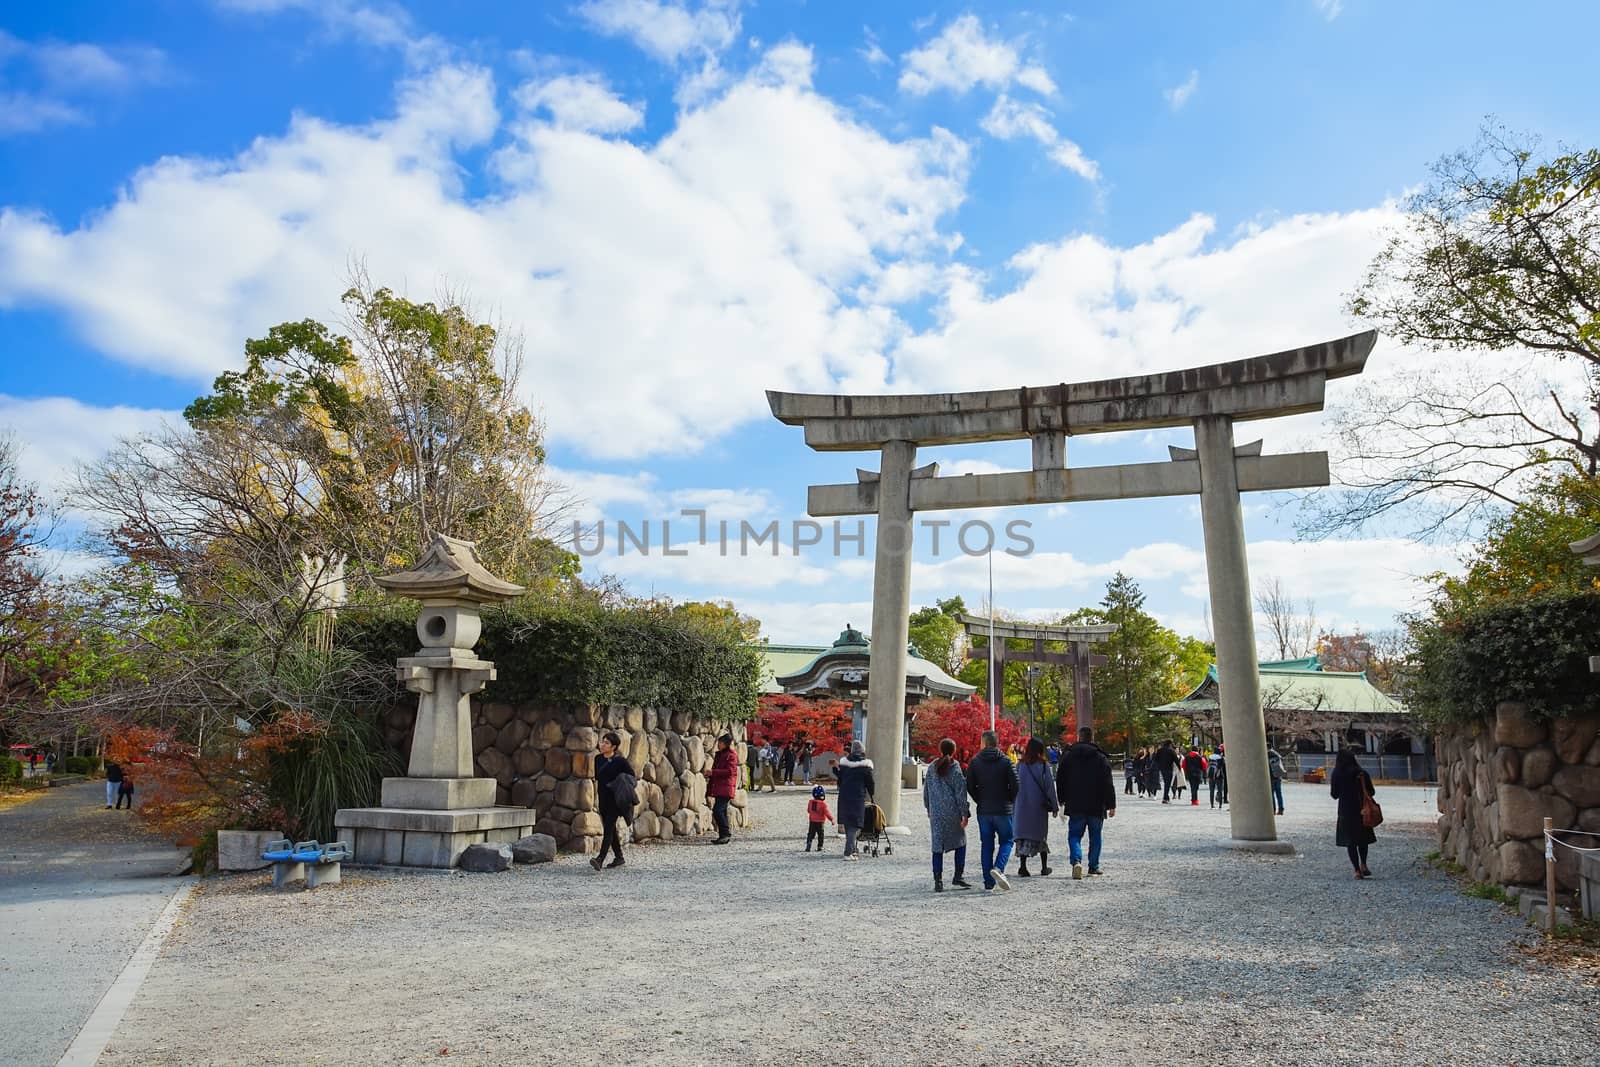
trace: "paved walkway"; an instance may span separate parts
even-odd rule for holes
[[[895,856],[857,862],[803,852],[803,789],[755,798],[758,827],[727,848],[687,842],[632,849],[626,868],[597,874],[576,858],[499,875],[348,872],[344,885],[273,895],[263,872],[214,880],[195,898],[110,1045],[102,1064],[465,1063],[973,1064],[1096,1063],[1567,1065],[1593,1062],[1600,1025],[1600,990],[1520,954],[1537,936],[1507,908],[1470,898],[1421,859],[1432,846],[1433,795],[1420,789],[1380,789],[1389,820],[1371,857],[1376,879],[1358,883],[1332,841],[1333,805],[1321,787],[1290,786],[1284,833],[1305,851],[1292,859],[1223,852],[1224,812],[1130,799],[1109,827],[1103,879],[1030,878],[1008,894],[931,891],[919,803],[907,804],[914,837],[895,839]]]
[[[103,781],[63,786],[0,811],[0,1006],[0,1062],[17,1067],[55,1064],[175,891],[170,875],[182,852],[148,836],[129,811],[105,811]]]

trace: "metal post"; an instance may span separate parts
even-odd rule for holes
[[[889,825],[899,825],[902,738],[904,729],[912,549],[910,481],[916,450],[914,442],[890,441],[882,447],[879,483],[879,505],[875,555],[866,750],[875,767],[875,779],[882,794],[874,796]]]
[[[1218,695],[1229,777],[1229,811],[1232,837],[1238,841],[1275,841],[1277,837],[1271,797],[1245,539],[1234,450],[1232,419],[1213,415],[1194,420],[1196,450],[1201,470],[1201,510],[1208,578],[1217,653]]]

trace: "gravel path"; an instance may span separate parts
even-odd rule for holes
[[[173,894],[176,885],[170,876],[183,852],[150,835],[139,820],[126,810],[109,811],[104,808],[104,782],[95,781],[58,787],[0,810],[0,1013],[0,1062],[15,1067],[55,1064]]]
[[[1421,859],[1432,846],[1433,795],[1421,789],[1380,789],[1388,819],[1371,857],[1376,879],[1358,883],[1332,840],[1333,805],[1321,787],[1291,785],[1282,833],[1305,851],[1291,859],[1224,852],[1225,813],[1129,798],[1107,829],[1106,876],[1075,883],[1067,876],[1061,823],[1051,829],[1064,853],[1052,878],[1016,879],[1013,893],[931,892],[919,803],[905,797],[914,836],[895,839],[896,855],[854,863],[803,852],[803,790],[754,798],[758,827],[727,848],[686,842],[633,849],[626,869],[595,874],[579,857],[500,875],[363,872],[316,893],[271,894],[264,873],[215,880],[194,899],[101,1064],[436,1063],[443,1057],[473,1063],[1142,1063],[1172,1060],[1252,1064],[1563,1065],[1594,1063],[1600,1031],[1600,989],[1522,957],[1517,948],[1537,936],[1507,908],[1470,898]]]

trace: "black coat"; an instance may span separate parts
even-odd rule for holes
[[[1071,746],[1063,756],[1058,769],[1056,787],[1062,810],[1069,816],[1104,818],[1107,812],[1115,810],[1117,796],[1108,757],[1099,747],[1089,742],[1078,742]]]
[[[602,819],[614,819],[624,814],[632,814],[622,812],[616,801],[614,786],[616,779],[624,774],[636,777],[633,768],[627,759],[618,753],[609,758],[599,758],[596,764],[595,775],[598,797],[599,812]]]
[[[1164,778],[1171,778],[1181,762],[1181,758],[1175,750],[1168,746],[1163,746],[1154,755],[1153,762]]]
[[[1016,766],[997,748],[983,748],[970,762],[966,771],[967,791],[975,803],[977,815],[1011,815],[1020,784]]]
[[[1342,847],[1373,843],[1377,840],[1374,831],[1363,824],[1362,808],[1365,797],[1376,795],[1370,775],[1359,767],[1353,770],[1336,768],[1330,776],[1330,794],[1339,802],[1336,827],[1336,845]]]
[[[868,799],[875,791],[874,768],[872,761],[866,758],[856,759],[847,757],[840,761],[836,769],[836,777],[838,792],[838,810],[836,816],[837,826],[861,828],[865,823],[865,811]]]

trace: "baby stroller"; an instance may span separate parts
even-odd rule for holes
[[[883,809],[875,803],[875,798],[870,797],[865,807],[864,822],[857,835],[858,850],[861,854],[876,857],[880,854],[880,847],[883,855],[892,855],[892,843],[886,831],[887,824]]]

